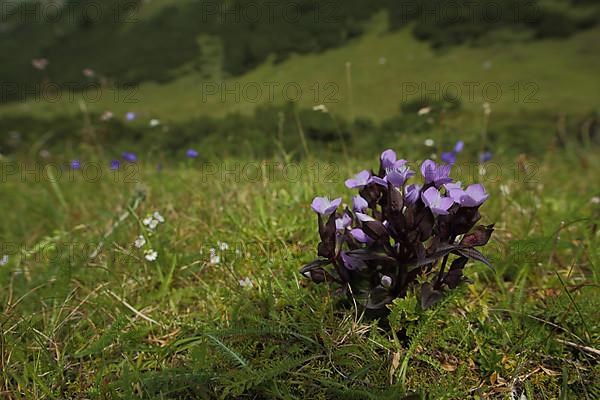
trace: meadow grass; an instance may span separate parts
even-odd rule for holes
[[[566,39],[523,41],[514,33],[506,32],[498,37],[483,38],[479,46],[463,45],[440,51],[433,50],[427,42],[420,42],[411,35],[411,26],[395,32],[386,32],[386,16],[382,13],[375,17],[364,35],[339,48],[326,51],[320,54],[296,55],[281,63],[267,61],[252,71],[237,77],[215,76],[207,78],[204,73],[196,71],[181,71],[175,80],[165,84],[145,83],[135,87],[118,89],[93,87],[84,94],[69,92],[58,94],[50,93],[21,102],[2,105],[0,111],[2,115],[25,114],[46,117],[79,114],[84,103],[87,111],[100,114],[109,109],[119,116],[134,110],[146,121],[152,118],[180,122],[203,116],[223,116],[230,113],[252,114],[258,106],[268,104],[281,105],[292,99],[302,108],[324,103],[338,115],[351,119],[356,116],[367,117],[379,122],[400,113],[400,104],[427,98],[439,99],[445,95],[458,97],[466,111],[479,114],[482,102],[489,101],[495,111],[513,116],[528,113],[551,110],[573,113],[597,112],[600,99],[594,84],[600,63],[598,44],[599,28],[588,30]],[[385,63],[380,65],[380,58],[385,58]]]
[[[33,176],[9,175],[2,183],[3,223],[0,227],[0,238],[11,258],[0,270],[1,337],[0,393],[9,399],[122,398],[380,398],[396,399],[412,391],[430,399],[507,398],[512,387],[522,385],[528,399],[592,399],[600,397],[599,374],[600,325],[598,320],[600,265],[598,222],[600,205],[591,201],[598,193],[600,162],[596,150],[577,147],[550,150],[539,157],[498,158],[485,176],[462,164],[460,180],[484,183],[491,196],[482,209],[485,223],[496,223],[495,235],[484,251],[495,266],[495,272],[471,262],[464,273],[473,280],[431,310],[422,311],[414,293],[393,305],[389,325],[365,318],[341,301],[334,288],[306,283],[297,270],[316,255],[316,219],[309,206],[313,196],[344,194],[347,202],[350,195],[342,181],[360,169],[376,164],[377,152],[358,159],[314,159],[309,152],[307,160],[293,164],[285,155],[271,160],[255,161],[228,159],[216,164],[198,160],[157,168],[148,161],[117,175],[106,171],[98,181],[83,178],[81,171],[32,182]],[[159,253],[152,263],[132,244],[140,234],[146,235],[147,245]],[[151,236],[141,220],[158,210],[166,219]],[[248,276],[253,287],[239,285]]]

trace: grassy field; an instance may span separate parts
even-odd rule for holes
[[[432,310],[422,311],[414,294],[393,305],[392,331],[339,305],[336,291],[304,281],[297,269],[314,258],[318,237],[310,202],[314,196],[343,194],[348,202],[350,194],[342,182],[356,171],[376,164],[378,152],[356,159],[307,160],[295,165],[284,157],[254,162],[230,159],[215,164],[197,160],[156,170],[154,161],[145,160],[118,173],[104,170],[101,179],[88,167],[73,173],[24,173],[25,165],[3,163],[2,201],[3,217],[0,234],[9,262],[0,268],[1,351],[0,394],[9,399],[210,398],[398,398],[402,393],[418,392],[430,399],[507,398],[514,387],[522,387],[528,399],[598,399],[600,328],[598,317],[600,276],[598,183],[600,166],[597,150],[574,147],[546,152],[544,156],[496,159],[484,176],[463,167],[460,177],[464,182],[481,181],[492,195],[482,209],[483,223],[497,223],[492,241],[484,250],[497,271],[470,262],[465,273],[474,283],[463,286]],[[165,219],[151,236],[142,219],[157,210]],[[145,248],[157,251],[157,259],[149,262],[133,242],[142,234],[147,236]],[[402,154],[416,161],[426,154]]]
[[[219,116],[234,112],[251,113],[261,104],[281,104],[288,100],[295,100],[302,108],[324,103],[333,111],[345,117],[364,116],[380,121],[398,114],[400,103],[425,98],[458,97],[467,111],[480,111],[482,102],[489,101],[495,111],[516,115],[520,113],[553,110],[574,113],[597,111],[600,100],[595,83],[600,62],[599,29],[589,30],[567,39],[553,40],[523,41],[513,32],[496,33],[479,47],[461,46],[438,52],[431,49],[428,43],[418,41],[411,36],[409,28],[391,33],[385,31],[385,15],[380,15],[372,21],[367,34],[342,47],[322,54],[295,56],[279,64],[268,62],[249,73],[236,78],[226,79],[218,74],[208,79],[195,72],[181,70],[179,78],[167,84],[146,83],[134,88],[119,89],[92,87],[84,95],[67,91],[61,94],[47,93],[24,102],[0,106],[0,115],[31,113],[37,116],[78,115],[83,103],[90,112],[101,113],[108,109],[122,117],[127,111],[135,111],[146,120],[159,118],[165,121],[185,121],[202,115]]]

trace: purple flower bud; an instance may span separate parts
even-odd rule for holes
[[[70,165],[71,169],[75,170],[79,170],[81,168],[81,164],[79,160],[75,159],[71,161]]]
[[[341,253],[341,257],[345,267],[349,270],[359,270],[366,269],[367,267],[366,263],[360,259],[347,254],[348,253],[344,251],[342,252]]]
[[[393,281],[391,277],[386,275],[383,275],[381,278],[380,282],[383,287],[386,288],[390,288],[392,285]]]
[[[111,170],[118,170],[120,167],[120,161],[115,159],[111,161],[110,166]]]
[[[127,111],[126,116],[127,121],[131,121],[135,120],[137,116],[136,115],[134,112],[128,112]]]

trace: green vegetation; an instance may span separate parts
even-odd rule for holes
[[[467,399],[501,399],[522,391],[528,399],[600,399],[600,295],[600,175],[599,6],[592,0],[487,1],[475,2],[379,0],[366,5],[363,0],[329,1],[295,0],[306,17],[296,20],[231,20],[203,7],[224,3],[232,11],[249,1],[102,0],[102,18],[83,18],[80,11],[99,3],[91,0],[67,1],[60,18],[25,21],[17,12],[42,6],[26,1],[12,9],[0,0],[0,72],[0,211],[0,395],[12,399]],[[457,139],[465,142],[452,176],[464,183],[482,182],[491,196],[482,207],[483,224],[495,224],[495,233],[484,251],[496,270],[470,262],[464,272],[469,279],[431,309],[423,310],[416,292],[393,302],[388,319],[369,319],[333,289],[304,280],[299,268],[316,257],[316,218],[309,205],[315,196],[352,195],[343,183],[389,147],[414,166],[453,148]],[[335,11],[332,23],[320,23],[314,13]],[[493,5],[504,11],[498,19],[481,17]],[[47,57],[46,69],[33,69],[32,58]],[[476,13],[473,18],[452,18],[457,9]],[[482,167],[477,158],[486,150],[494,157]],[[123,162],[123,152],[135,152],[138,163]],[[197,159],[185,155],[189,148],[199,152]],[[122,160],[119,169],[111,169],[111,160]],[[252,3],[265,7],[267,0]]]
[[[343,193],[343,180],[365,164],[365,158],[315,160],[290,164],[285,153],[263,162],[229,159],[217,164],[198,160],[157,171],[149,160],[116,175],[107,171],[98,181],[85,180],[83,171],[33,183],[34,176],[9,175],[2,185],[3,222],[0,236],[11,259],[0,271],[1,337],[2,366],[0,388],[14,398],[351,398],[396,398],[405,391],[419,392],[432,399],[498,396],[511,388],[518,377],[529,399],[595,399],[599,394],[597,356],[600,334],[597,316],[600,255],[598,230],[599,204],[591,202],[600,169],[597,149],[587,151],[572,143],[564,150],[553,150],[540,157],[501,158],[489,166],[487,177],[463,167],[462,181],[482,180],[492,195],[484,207],[487,223],[496,222],[495,238],[485,249],[497,271],[471,264],[464,273],[474,281],[432,310],[422,311],[413,294],[392,305],[391,331],[340,306],[336,293],[304,281],[298,273],[299,266],[315,257],[314,216],[308,205],[315,194]],[[132,243],[145,229],[140,219],[157,210],[167,219],[148,238],[159,257],[152,263]],[[414,150],[402,154],[411,159],[423,157]],[[249,277],[253,287],[241,287],[238,281]]]

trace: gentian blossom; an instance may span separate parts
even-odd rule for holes
[[[345,181],[346,188],[347,187],[351,189],[354,188],[362,188],[367,185],[371,182],[371,173],[367,170],[363,170],[354,176],[354,178],[349,179]]]
[[[134,112],[127,112],[126,115],[126,119],[127,121],[131,121],[135,120],[137,116],[136,115]]]
[[[75,170],[79,170],[81,168],[81,164],[79,160],[75,159],[71,161],[70,165],[71,169]]]
[[[428,159],[423,162],[421,166],[421,172],[427,184],[432,183],[437,187],[438,187],[444,184],[452,182],[452,178],[449,177],[451,166],[449,165],[438,165],[433,161]]]
[[[336,226],[337,231],[342,231],[349,227],[352,222],[351,218],[348,214],[344,213],[342,217],[335,220]]]
[[[405,189],[405,200],[410,204],[414,204],[419,200],[420,192],[422,188],[422,186],[417,184],[410,184],[412,185],[408,185]]]
[[[391,149],[388,149],[383,152],[382,153],[380,157],[381,161],[381,166],[385,169],[392,168],[397,160],[397,156],[395,151]]]
[[[110,166],[111,170],[118,170],[120,167],[120,161],[115,159],[111,161]]]
[[[135,153],[131,152],[123,152],[122,154],[122,158],[126,161],[130,163],[135,163],[137,160],[137,156]]]
[[[479,162],[482,164],[491,160],[493,156],[491,152],[489,151],[485,151],[479,154]]]
[[[365,210],[368,206],[368,202],[362,197],[359,195],[357,195],[353,197],[353,210],[356,211],[361,212]]]
[[[449,189],[449,195],[453,200],[455,202],[465,207],[477,207],[481,205],[489,196],[486,192],[484,187],[480,184],[474,184],[469,186],[464,190],[459,188]]]
[[[341,203],[342,199],[338,198],[330,201],[327,197],[315,197],[311,205],[312,209],[317,213],[323,216],[327,216],[335,212]]]
[[[442,153],[441,158],[442,161],[450,165],[452,165],[456,163],[456,161],[458,153],[462,152],[462,151],[464,147],[464,142],[462,141],[458,141],[455,145],[452,151]]]
[[[453,199],[449,197],[442,196],[440,192],[434,187],[429,187],[422,195],[422,199],[425,205],[431,210],[434,215],[447,215],[449,209],[454,203]]]
[[[392,186],[397,187],[403,186],[406,181],[415,174],[406,164],[405,166],[406,160],[401,160],[396,163],[404,162],[385,171],[387,172],[385,179],[388,182],[392,184]]]
[[[197,158],[199,154],[196,150],[192,149],[188,149],[186,153],[186,156],[189,158]]]

